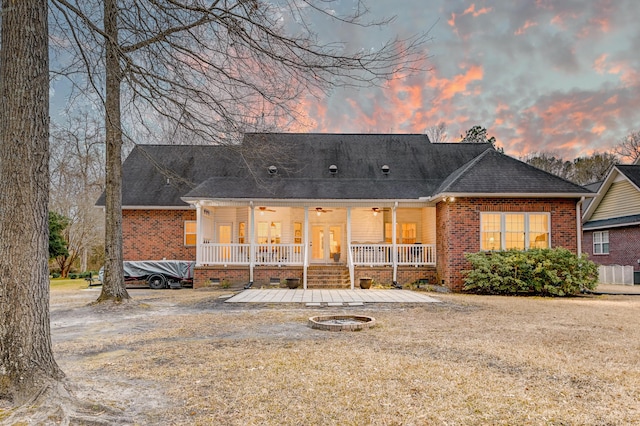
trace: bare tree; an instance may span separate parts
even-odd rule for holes
[[[595,153],[590,156],[576,158],[572,161],[567,161],[550,153],[543,152],[528,157],[523,160],[533,166],[573,182],[580,185],[585,185],[603,180],[612,166],[616,163],[618,159],[616,155],[611,153]]]
[[[554,153],[541,152],[532,154],[523,159],[523,161],[537,168],[565,179],[570,180],[573,174],[573,163],[570,161],[566,161],[560,157],[556,157]]]
[[[46,389],[63,376],[54,359],[51,346],[49,312],[48,235],[49,91],[47,4],[46,0],[24,0],[20,1],[2,1],[0,8],[2,15],[0,57],[0,97],[3,103],[0,113],[0,254],[0,360],[0,398],[6,398],[18,405]]]
[[[51,187],[50,208],[68,218],[68,224],[63,233],[68,249],[68,254],[56,257],[55,261],[63,277],[67,276],[72,266],[79,262],[81,272],[86,270],[89,253],[99,246],[102,251],[104,220],[102,212],[94,206],[95,201],[104,189],[104,138],[101,127],[94,117],[85,112],[72,118],[63,126],[55,127],[52,134],[50,169],[51,169]]]
[[[422,51],[426,37],[421,35],[404,40],[395,40],[380,46],[349,46],[343,41],[323,43],[313,29],[312,16],[361,29],[390,22],[367,22],[363,19],[366,9],[362,1],[356,1],[352,13],[344,16],[333,12],[341,6],[339,1],[315,0],[286,0],[276,3],[247,0],[186,1],[180,0],[140,1],[54,0],[56,25],[67,38],[66,46],[74,46],[76,59],[66,71],[72,75],[82,72],[105,111],[106,145],[106,199],[105,266],[104,283],[99,300],[123,300],[129,297],[124,287],[122,265],[121,159],[123,139],[133,139],[132,129],[144,128],[151,132],[161,119],[190,131],[192,140],[214,143],[236,142],[242,132],[261,127],[265,121],[283,124],[301,118],[297,103],[306,95],[319,96],[330,88],[338,86],[366,86],[417,70],[425,57]]]
[[[447,141],[448,136],[447,131],[447,127],[445,122],[439,122],[436,126],[431,126],[426,129],[426,133],[431,143],[442,143]]]
[[[627,160],[634,164],[638,164],[640,157],[640,131],[634,131],[636,132],[631,132],[623,138],[621,142],[613,148],[613,152],[623,159]]]

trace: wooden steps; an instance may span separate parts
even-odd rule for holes
[[[326,266],[310,266],[307,271],[307,289],[327,289],[350,288],[349,271],[347,267],[343,265],[330,265]]]

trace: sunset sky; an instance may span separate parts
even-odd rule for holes
[[[309,103],[307,107],[311,125],[306,131],[339,132],[424,133],[427,128],[443,121],[447,124],[449,140],[457,141],[466,130],[475,125],[484,126],[509,155],[520,156],[538,152],[548,152],[570,159],[610,149],[631,131],[640,131],[640,3],[636,0],[491,0],[474,2],[450,0],[373,0],[368,2],[372,18],[398,16],[386,30],[369,31],[366,38],[355,28],[342,28],[341,37],[351,41],[352,46],[373,47],[394,36],[406,37],[426,30],[432,39],[427,46],[429,71],[407,78],[398,79],[382,87],[356,91],[338,90],[322,101]],[[341,5],[348,6],[353,2],[346,0]]]

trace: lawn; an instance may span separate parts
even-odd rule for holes
[[[225,305],[221,290],[130,290],[136,303],[117,309],[86,306],[99,295],[96,288],[87,290],[83,280],[65,284],[52,283],[52,327],[55,356],[70,380],[79,386],[79,396],[122,409],[132,424],[211,425],[412,425],[435,424],[461,425],[490,424],[549,425],[603,424],[640,424],[640,326],[640,296],[585,296],[563,299],[431,294],[443,303],[414,305],[380,304],[349,308],[308,308],[301,305]],[[327,332],[306,327],[308,316],[333,313],[348,313],[375,316],[378,325],[361,332]],[[78,282],[78,291],[67,291]]]

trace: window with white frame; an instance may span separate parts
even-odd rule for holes
[[[609,231],[598,231],[593,233],[593,255],[604,254],[609,254]]]
[[[550,248],[550,215],[547,213],[481,213],[481,227],[480,244],[481,250],[486,251],[509,249],[523,250],[537,248]]]
[[[260,244],[280,244],[281,242],[282,227],[281,222],[259,222],[257,229],[257,242]]]
[[[196,237],[197,223],[196,221],[184,221],[184,246],[195,246],[197,241]]]

